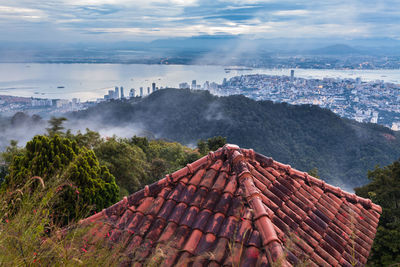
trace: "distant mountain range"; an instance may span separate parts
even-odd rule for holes
[[[332,45],[317,49],[311,50],[308,51],[307,54],[320,55],[349,55],[362,54],[366,51],[358,50],[350,46],[342,44],[334,44],[336,45]]]
[[[0,62],[50,62],[79,63],[83,62],[102,63],[162,63],[169,59],[169,63],[178,64],[230,64],[238,64],[245,60],[250,60],[254,64],[269,56],[277,58],[292,56],[344,56],[359,55],[366,56],[400,56],[400,40],[388,38],[342,39],[306,39],[290,38],[268,39],[254,39],[244,36],[219,35],[213,36],[205,35],[203,36],[171,38],[154,40],[150,42],[115,42],[59,43],[24,43],[2,42],[0,46]]]
[[[205,91],[198,91],[167,89],[158,91],[145,98],[126,101],[113,101],[100,104],[87,110],[70,114],[70,124],[96,125],[97,129],[115,127],[134,130],[134,132],[150,132],[159,138],[164,138],[194,146],[198,140],[220,135],[226,137],[229,142],[247,148],[252,148],[281,162],[285,162],[302,171],[307,171],[317,167],[322,178],[333,184],[349,189],[367,183],[367,171],[372,169],[377,165],[386,165],[400,157],[400,134],[387,128],[372,124],[364,124],[341,118],[328,110],[309,105],[295,106],[283,103],[278,104],[267,101],[255,101],[242,96],[216,97]]]

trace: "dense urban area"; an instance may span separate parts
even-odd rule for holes
[[[191,83],[183,82],[178,85],[180,89],[208,90],[213,94],[221,96],[240,94],[256,100],[269,100],[275,102],[284,102],[295,105],[310,104],[329,109],[340,116],[362,122],[377,123],[388,127],[396,131],[400,129],[400,85],[379,80],[366,82],[358,78],[350,78],[342,79],[338,78],[308,79],[296,77],[293,69],[289,76],[276,76],[257,74],[236,76],[230,79],[224,79],[221,84],[207,81],[201,86],[195,79]],[[125,94],[123,86],[110,89],[104,97],[96,100],[83,102],[75,98],[71,101],[64,99],[49,99],[6,96],[0,96],[0,113],[9,114],[20,111],[30,114],[58,114],[85,109],[104,101],[113,101],[119,99],[129,99],[137,97],[144,97],[164,87],[156,87],[156,83],[152,83],[150,87],[145,88],[141,87],[137,89],[132,88]]]
[[[211,92],[220,95],[224,95],[241,94],[253,99],[260,100],[270,100],[276,102],[284,102],[297,105],[304,104],[311,104],[326,108],[331,110],[342,117],[353,119],[360,122],[369,122],[384,125],[395,130],[399,130],[400,124],[400,85],[391,83],[386,83],[380,80],[365,82],[358,78],[354,79],[350,78],[346,79],[331,78],[317,79],[312,79],[296,78],[293,70],[290,76],[248,75],[237,76],[223,82],[221,86],[210,88]]]

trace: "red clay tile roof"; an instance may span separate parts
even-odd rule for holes
[[[164,245],[165,251],[161,265],[217,266],[227,265],[244,266],[293,266],[305,261],[308,266],[362,266],[366,263],[373,241],[381,212],[381,208],[368,200],[343,191],[309,175],[247,149],[241,149],[234,145],[227,145],[180,170],[139,191],[108,208],[82,221],[83,224],[94,223],[94,228],[88,232],[86,237],[93,241],[105,238],[122,245],[131,260],[126,264],[146,265],[159,247]]]

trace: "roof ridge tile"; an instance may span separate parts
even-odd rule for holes
[[[260,196],[261,192],[255,185],[250,171],[243,155],[240,150],[235,150],[231,155],[231,159],[235,169],[239,174],[237,175],[239,183],[244,187],[245,198],[255,214],[254,217],[254,223],[262,237],[262,244],[268,255],[268,260],[271,262],[281,261],[281,266],[288,266],[288,262],[284,258],[284,254],[282,244],[275,231],[273,224],[269,218],[266,209],[265,209]],[[244,153],[255,157],[255,154],[248,150],[244,150]]]

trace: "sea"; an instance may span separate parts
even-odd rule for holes
[[[157,87],[178,87],[179,83],[186,82],[191,84],[193,79],[201,86],[205,81],[214,82],[221,84],[224,78],[228,79],[234,76],[249,74],[290,75],[290,69],[271,69],[259,68],[247,69],[231,67],[229,71],[226,66],[192,65],[156,65],[134,64],[45,64],[4,63],[0,65],[0,95],[10,95],[28,97],[60,99],[68,99],[77,98],[83,101],[101,99],[109,90],[123,86],[125,95],[128,95],[131,88],[138,89],[143,86],[145,93],[154,81]],[[294,69],[295,77],[320,79],[325,78],[355,78],[359,77],[364,81],[382,80],[386,82],[400,84],[400,70],[355,70],[309,69]]]

